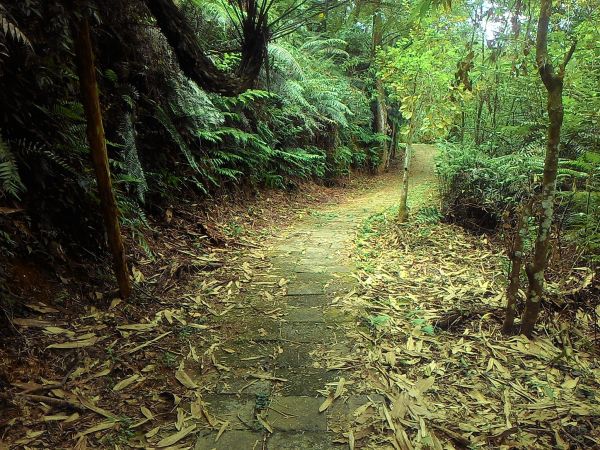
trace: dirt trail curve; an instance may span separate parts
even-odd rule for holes
[[[357,228],[366,217],[392,206],[398,200],[400,183],[399,174],[383,187],[360,195],[312,214],[306,219],[283,230],[278,238],[267,244],[267,249],[258,261],[249,257],[247,267],[252,279],[240,296],[238,306],[216,321],[225,333],[224,340],[214,354],[214,362],[219,371],[194,374],[198,385],[214,385],[213,393],[204,397],[208,414],[228,423],[227,429],[215,442],[218,432],[213,430],[199,432],[195,450],[214,449],[324,449],[341,448],[335,440],[348,430],[353,410],[371,401],[382,402],[383,398],[373,392],[354,395],[362,381],[352,378],[353,367],[346,367],[345,356],[354,352],[352,340],[347,337],[347,332],[357,328],[356,320],[336,307],[337,299],[352,292],[356,286],[351,274],[355,267],[351,259],[352,243]],[[433,178],[433,146],[415,145],[413,187]],[[327,397],[327,389],[334,396],[337,390],[344,393],[322,412],[318,412]],[[339,380],[343,378],[348,384],[340,388]]]

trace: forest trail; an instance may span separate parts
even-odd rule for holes
[[[340,300],[351,298],[357,288],[357,279],[351,275],[356,268],[352,259],[353,243],[358,228],[366,218],[389,208],[398,201],[402,173],[389,174],[384,184],[347,199],[339,204],[314,211],[298,223],[292,224],[266,245],[267,250],[242,256],[250,281],[231,302],[238,305],[216,320],[226,334],[215,352],[213,362],[219,371],[193,375],[194,381],[201,386],[214,385],[214,393],[204,397],[208,414],[227,424],[228,430],[221,435],[216,431],[200,432],[195,449],[321,449],[338,448],[350,438],[342,436],[350,429],[353,412],[360,407],[383,403],[383,397],[375,392],[366,392],[359,379],[352,378],[356,368],[348,364],[349,356],[356,352],[356,339],[348,336],[359,331],[358,315],[342,311]],[[411,188],[420,198],[433,179],[435,146],[415,144]]]

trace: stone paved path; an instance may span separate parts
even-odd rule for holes
[[[336,298],[352,291],[355,287],[351,274],[354,269],[350,256],[357,227],[365,218],[394,204],[399,194],[399,178],[391,178],[387,185],[334,206],[316,212],[301,223],[291,226],[270,244],[263,270],[253,274],[252,281],[244,293],[244,304],[250,306],[228,314],[221,323],[224,333],[230,328],[231,333],[215,353],[215,363],[222,366],[222,371],[198,379],[199,383],[214,383],[216,394],[202,398],[208,403],[207,410],[216,417],[229,422],[227,429],[215,443],[217,431],[199,433],[195,450],[214,449],[322,449],[347,448],[348,443],[336,442],[355,409],[369,401],[366,395],[346,395],[321,414],[319,410],[329,383],[337,383],[341,377],[352,382],[352,374],[335,368],[335,362],[353,351],[353,343],[345,334],[357,326],[355,318],[342,312],[336,305]],[[269,287],[274,285],[280,294],[269,294]],[[381,397],[371,393],[370,400],[383,401]],[[415,166],[419,171],[419,147]],[[333,384],[328,387],[333,392],[337,386]],[[289,280],[281,287],[280,279]]]

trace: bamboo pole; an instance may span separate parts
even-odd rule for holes
[[[104,130],[96,77],[94,57],[92,48],[88,18],[84,16],[74,28],[74,37],[81,95],[81,100],[84,107],[87,124],[86,130],[97,182],[102,212],[110,251],[112,255],[114,269],[118,284],[121,298],[128,298],[131,292],[131,287],[118,217],[118,209],[112,187]]]

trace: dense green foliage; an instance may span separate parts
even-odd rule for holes
[[[425,18],[413,24],[405,37],[381,54],[382,67],[381,74],[390,87],[390,95],[400,98],[402,117],[406,120],[405,135],[414,125],[415,141],[446,139],[438,164],[442,185],[443,209],[449,218],[476,228],[500,229],[513,222],[519,205],[536,199],[540,195],[548,122],[546,107],[546,91],[539,77],[535,60],[536,5],[474,2],[458,5],[450,12]],[[566,71],[564,96],[565,114],[559,162],[556,234],[568,238],[560,243],[577,247],[577,254],[588,261],[598,261],[598,225],[600,217],[597,208],[600,147],[600,76],[597,20],[598,10],[590,1],[566,2],[553,11],[550,39],[550,54],[557,65],[572,42],[577,41],[576,49]]]
[[[445,143],[437,163],[441,184],[445,212],[454,219],[468,224],[476,228],[481,227],[495,228],[510,218],[518,206],[531,200],[539,191],[539,180],[543,171],[543,149],[536,147],[525,147],[521,151],[501,156],[491,156],[484,149],[471,145],[461,145]],[[558,183],[560,189],[557,201],[557,227],[564,229],[566,244],[576,246],[579,257],[597,265],[600,260],[600,153],[586,152],[574,160],[563,159],[560,163]]]
[[[442,182],[443,212],[449,219],[500,231],[514,226],[520,206],[533,203],[532,220],[544,216],[540,198],[549,119],[546,107],[547,93],[538,73],[536,38],[540,8],[537,3],[468,1],[452,5],[445,1],[368,2],[271,0],[262,3],[250,0],[225,3],[211,0],[138,0],[83,3],[73,12],[61,2],[0,2],[0,192],[3,208],[24,213],[27,241],[32,237],[45,246],[56,241],[96,250],[103,241],[96,178],[89,161],[89,147],[74,55],[73,29],[83,15],[90,20],[112,179],[122,222],[130,232],[148,224],[148,214],[161,215],[168,206],[185,197],[206,198],[235,189],[294,188],[301,179],[335,183],[354,169],[385,170],[397,152],[398,142],[445,142],[438,166]],[[552,7],[549,40],[549,58],[558,67],[572,45],[562,96],[565,108],[554,235],[575,252],[574,261],[598,262],[599,229],[600,81],[598,30],[599,11],[593,0],[571,0]],[[175,9],[179,28],[171,29],[159,6]],[[231,74],[244,74],[249,65],[255,75],[232,88]],[[15,230],[0,234],[4,249],[12,247]],[[252,40],[256,30],[267,30],[262,43]],[[250,20],[258,7],[260,27]],[[12,221],[4,214],[0,219],[9,229]],[[177,33],[187,33],[184,44]]]
[[[381,138],[371,131],[370,93],[364,83],[349,76],[361,62],[362,52],[354,46],[361,39],[368,43],[368,32],[348,31],[348,39],[319,31],[325,15],[310,13],[311,4],[304,5],[305,15],[288,15],[289,7],[285,2],[275,4],[270,17],[282,17],[275,34],[287,35],[287,29],[296,31],[269,44],[267,59],[254,88],[232,98],[206,92],[183,74],[161,31],[147,22],[150,18],[142,1],[110,3],[99,8],[91,1],[101,97],[111,164],[119,206],[126,225],[143,225],[146,212],[159,210],[175,198],[192,194],[211,195],[234,186],[286,188],[303,179],[335,180],[355,168],[366,168],[377,159],[370,151]],[[90,167],[83,112],[79,97],[69,22],[76,20],[58,4],[47,9],[41,1],[2,5],[1,13],[0,82],[4,87],[0,96],[0,196],[5,204],[25,208],[30,218],[58,240],[76,236],[80,242],[97,239],[99,222],[94,178]],[[232,17],[236,8],[216,2],[186,1],[179,5],[217,66],[223,70],[235,70],[240,58],[235,49],[239,43]]]

